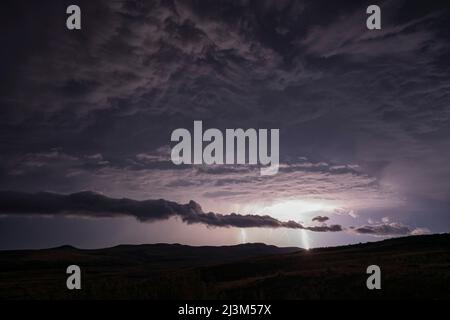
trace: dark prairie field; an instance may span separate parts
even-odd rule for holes
[[[363,244],[317,249],[307,251],[297,248],[279,248],[262,244],[249,244],[219,247],[193,247],[174,244],[162,244],[130,246],[126,245],[96,250],[82,250],[67,246],[42,250],[0,251],[0,299],[218,299],[402,299],[419,298],[450,299],[450,234],[438,235],[416,236]],[[82,272],[82,290],[66,290],[66,267],[72,264],[80,265]],[[368,290],[366,286],[366,267],[372,264],[380,265],[382,272],[382,290]]]

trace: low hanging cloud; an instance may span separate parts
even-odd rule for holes
[[[0,191],[0,214],[8,216],[27,215],[54,216],[79,216],[96,218],[130,216],[142,222],[153,222],[177,217],[187,224],[203,224],[210,227],[265,228],[278,228],[301,229],[316,232],[336,232],[345,231],[355,234],[385,237],[392,236],[401,236],[425,234],[431,232],[425,228],[414,228],[400,223],[386,221],[378,223],[346,228],[338,224],[330,225],[324,223],[330,219],[326,216],[316,216],[311,220],[323,223],[318,226],[307,226],[295,221],[282,221],[267,215],[258,215],[254,214],[244,215],[235,213],[225,214],[210,212],[204,212],[200,205],[194,201],[184,204],[162,199],[154,200],[135,200],[127,198],[111,198],[94,192],[88,191],[69,194],[59,194],[47,192],[29,193],[13,191]]]
[[[267,215],[244,215],[233,213],[227,215],[210,212],[204,212],[199,204],[191,200],[188,204],[180,204],[162,199],[141,201],[124,198],[120,199],[115,199],[93,192],[82,192],[65,195],[46,192],[33,193],[27,193],[11,191],[2,191],[0,195],[0,213],[8,215],[76,215],[92,217],[105,217],[132,216],[143,222],[151,222],[168,219],[172,217],[179,217],[184,222],[188,224],[198,223],[214,227],[234,227],[245,228],[254,227],[277,228],[303,229],[315,232],[336,232],[344,229],[339,225],[308,227],[294,221],[281,221]]]
[[[416,235],[425,234],[431,232],[425,228],[412,228],[403,224],[394,222],[391,223],[385,222],[377,224],[367,225],[356,227],[351,227],[350,230],[355,233],[360,234],[378,236],[395,236],[412,235]]]
[[[317,216],[313,218],[312,217],[312,221],[323,222],[327,222],[325,221],[329,220],[329,217],[325,216]]]

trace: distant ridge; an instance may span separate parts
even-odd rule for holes
[[[39,249],[22,249],[0,250],[0,252],[15,251],[21,251],[67,249],[71,249],[83,251],[105,250],[117,248],[119,249],[128,248],[153,248],[162,247],[166,248],[173,247],[196,248],[210,249],[215,248],[261,248],[285,251],[301,251],[306,249],[299,247],[280,247],[273,245],[260,242],[235,244],[236,245],[221,245],[217,246],[205,245],[191,245],[176,243],[162,243],[126,244],[121,244],[109,247],[89,249],[79,248],[72,245],[63,245],[54,247]],[[336,246],[318,247],[310,249],[308,251],[327,250],[339,248],[354,248],[358,247],[402,244],[406,245],[415,244],[424,245],[430,242],[433,242],[440,238],[445,239],[450,237],[450,233],[439,233],[441,234],[418,235],[414,235],[399,237],[385,239],[381,239],[377,241],[372,241]]]
[[[435,299],[450,299],[450,234],[412,236],[344,246],[305,250],[298,248],[280,248],[260,243],[253,243],[230,246],[201,246],[197,247],[178,244],[165,244],[123,245],[102,249],[78,249],[71,246],[61,246],[52,249],[0,251],[0,299],[196,299],[392,299],[420,298]],[[69,294],[65,287],[66,267],[72,264],[79,265],[86,280],[82,291]],[[367,277],[366,268],[373,264],[378,265],[382,272],[382,290],[367,290],[365,283]]]

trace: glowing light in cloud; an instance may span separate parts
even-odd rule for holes
[[[301,220],[308,221],[319,212],[324,213],[330,213],[339,207],[334,203],[324,200],[288,200],[278,201],[269,205],[253,204],[255,205],[246,205],[242,210],[243,213],[249,213],[266,214],[281,220],[292,220],[297,221]]]

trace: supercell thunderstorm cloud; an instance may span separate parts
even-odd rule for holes
[[[103,1],[77,1],[82,13],[81,30],[66,29],[66,1],[9,1],[8,10],[2,10],[2,40],[0,90],[0,249],[46,247],[67,244],[96,247],[121,243],[176,242],[191,244],[234,244],[242,242],[263,242],[276,245],[305,246],[329,246],[374,240],[378,238],[450,231],[450,15],[447,7],[420,1],[379,1],[383,14],[381,30],[366,29],[366,2],[220,0]],[[251,153],[240,163],[173,163],[171,133],[180,127],[192,131],[194,121],[202,121],[203,127],[223,132],[230,128],[279,129],[279,159],[276,174],[261,175],[262,165],[251,161]]]

